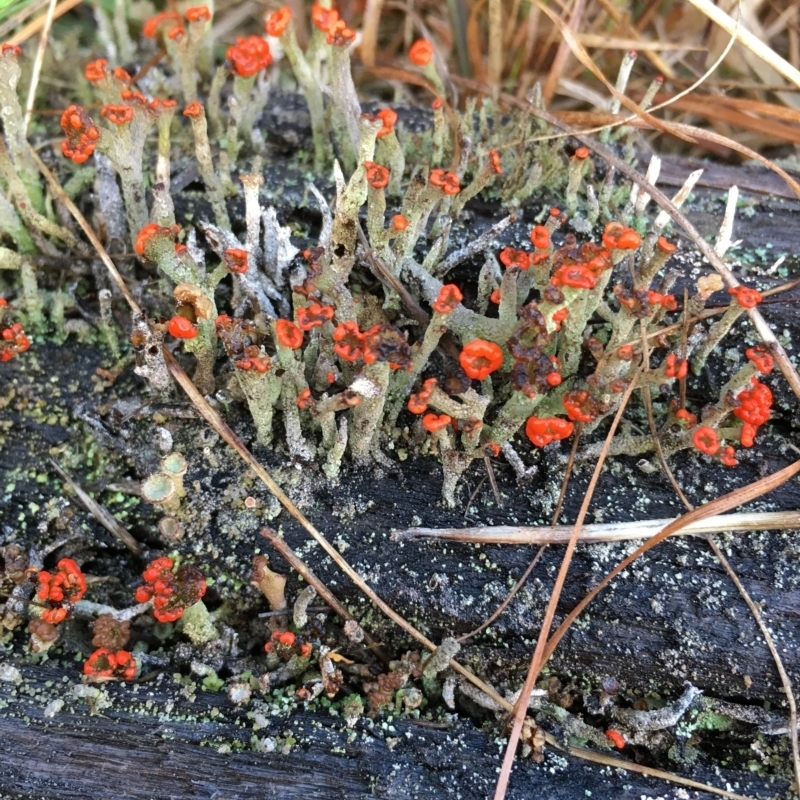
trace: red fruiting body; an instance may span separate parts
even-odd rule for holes
[[[452,418],[446,414],[437,415],[433,413],[427,413],[422,419],[423,426],[428,432],[433,433],[448,426],[452,422]]]
[[[443,104],[443,102],[441,98],[437,97],[431,103],[431,107],[433,110],[437,110],[441,108]]]
[[[334,350],[339,357],[347,361],[354,362],[361,358],[364,350],[365,336],[359,329],[357,323],[353,321],[348,321],[341,324],[335,329],[333,335],[334,343]]]
[[[186,20],[191,23],[196,22],[206,22],[210,21],[212,17],[210,9],[204,5],[202,6],[197,6],[186,9],[185,14]]]
[[[137,669],[136,662],[130,652],[124,650],[112,651],[107,648],[97,648],[88,658],[84,664],[83,669],[84,675],[95,680],[130,680],[135,676]]]
[[[73,605],[83,598],[87,588],[85,577],[75,561],[69,558],[62,558],[57,564],[56,571],[52,573],[44,570],[40,571],[37,578],[39,585],[36,597],[47,606],[43,610],[41,616],[42,620],[51,624],[57,624],[64,620],[69,614]]]
[[[9,43],[3,43],[0,49],[0,53],[4,56],[11,55],[18,58],[21,54],[21,47],[17,45]]]
[[[594,403],[586,390],[574,390],[566,394],[562,399],[562,404],[571,420],[579,422],[591,422],[595,417]]]
[[[671,243],[663,236],[659,236],[657,241],[657,245],[658,249],[665,253],[669,254],[673,253],[677,250],[677,246]]]
[[[618,222],[610,222],[605,227],[602,239],[604,246],[609,249],[637,249],[641,244],[641,237],[632,229],[626,227]]]
[[[667,311],[675,311],[678,307],[677,302],[674,295],[670,294],[663,294],[653,291],[648,291],[648,301],[650,305],[659,305]]]
[[[312,303],[309,305],[298,309],[297,314],[297,325],[304,331],[309,331],[316,327],[323,325],[325,321],[330,321],[333,317],[335,313],[334,307],[329,305],[323,305],[316,303]]]
[[[170,40],[178,40],[182,38],[186,33],[185,28],[181,25],[176,25],[169,31],[167,35]]]
[[[496,443],[492,442],[487,442],[483,447],[484,454],[490,457],[497,458],[501,451],[500,445]]]
[[[194,324],[185,317],[176,315],[169,320],[167,328],[170,335],[176,338],[183,339],[192,339],[198,336],[198,330]]]
[[[747,309],[752,309],[762,301],[762,295],[757,290],[742,286],[739,286],[728,289],[728,293],[734,296],[736,301],[740,307]]]
[[[77,164],[84,163],[92,155],[100,135],[99,131],[82,107],[75,105],[71,105],[63,112],[60,123],[67,139],[61,145],[63,154]]]
[[[740,433],[740,442],[744,447],[749,448],[753,446],[755,437],[757,433],[757,426],[750,423],[745,422],[742,426]]]
[[[494,289],[491,293],[489,298],[492,303],[498,305],[500,304],[502,296],[501,289]]]
[[[720,459],[723,465],[730,467],[736,466],[738,464],[738,460],[735,457],[735,449],[729,445],[724,448],[722,453]]]
[[[427,410],[431,395],[437,384],[437,378],[430,378],[425,380],[422,387],[418,393],[412,394],[409,398],[407,406],[409,411],[414,414],[423,414]]]
[[[618,731],[613,729],[609,729],[605,732],[606,735],[618,749],[623,749],[626,745],[626,741],[623,735]]]
[[[231,70],[236,76],[245,78],[253,76],[270,65],[273,59],[267,42],[260,36],[251,35],[247,37],[237,37],[236,44],[229,47],[226,53],[226,59],[231,63]]]
[[[98,82],[106,76],[107,59],[103,58],[99,58],[88,63],[85,68],[84,74],[86,79],[90,82]]]
[[[437,298],[433,303],[433,309],[438,313],[445,315],[449,314],[463,301],[463,296],[458,287],[454,284],[445,284],[441,288]]]
[[[697,423],[697,416],[684,408],[675,411],[676,418],[680,420],[687,428],[694,427]]]
[[[556,330],[561,330],[561,323],[567,319],[569,314],[569,309],[566,307],[562,307],[552,314],[552,319],[556,324]]]
[[[229,248],[224,251],[223,257],[226,267],[232,272],[239,274],[243,274],[247,272],[248,268],[248,255],[247,251],[241,248]]]
[[[492,170],[495,174],[499,175],[503,174],[500,155],[496,149],[490,149],[488,154],[490,166]]]
[[[315,2],[312,7],[311,15],[313,24],[322,31],[326,32],[338,21],[339,17],[338,12],[334,9],[329,9],[322,6],[320,2]]]
[[[279,319],[276,323],[275,329],[277,339],[280,344],[293,350],[300,348],[303,343],[303,333],[293,322],[283,319]]]
[[[457,175],[451,172],[447,172],[440,167],[431,171],[429,178],[429,183],[441,189],[446,195],[457,195],[460,191],[460,180]]]
[[[624,361],[628,361],[632,360],[633,354],[633,346],[629,344],[618,347],[616,352],[617,356]]]
[[[565,439],[572,435],[575,426],[572,422],[556,417],[549,417],[541,418],[533,416],[528,419],[526,425],[525,432],[532,444],[538,447],[543,447],[553,441],[557,441]]]
[[[167,227],[161,226],[156,223],[148,223],[145,227],[140,230],[137,236],[135,244],[135,250],[140,256],[145,256],[145,251],[150,240],[157,236],[165,236],[174,237],[179,233],[179,229],[175,226]]]
[[[720,447],[717,431],[709,426],[701,426],[695,430],[692,439],[694,446],[702,452],[708,455],[712,455],[716,454]]]
[[[271,361],[266,355],[262,355],[260,348],[256,346],[249,346],[244,348],[243,356],[234,360],[234,364],[235,368],[247,371],[252,371],[264,374],[272,367]],[[219,316],[217,320],[217,325],[219,325]]]
[[[665,376],[668,378],[681,379],[685,378],[688,373],[688,361],[684,360],[678,360],[676,354],[670,352],[665,361]]]
[[[565,264],[558,269],[554,274],[551,280],[551,285],[560,288],[566,286],[573,288],[586,289],[592,289],[596,284],[597,278],[595,274],[588,266],[581,264]]]
[[[194,101],[186,106],[183,111],[183,116],[194,117],[200,117],[204,109],[199,101]]]
[[[383,123],[382,127],[377,134],[377,138],[382,138],[392,133],[398,117],[397,113],[392,109],[387,107],[376,113],[375,117]]]
[[[401,231],[405,230],[408,226],[408,220],[401,214],[395,214],[392,219],[392,224],[393,228],[397,231]]]
[[[282,645],[289,647],[293,646],[295,644],[296,638],[295,634],[290,631],[282,632],[278,638],[278,642]]]
[[[365,161],[364,165],[366,172],[366,178],[369,184],[375,189],[380,189],[384,188],[388,185],[390,177],[390,171],[386,167],[370,161]]]
[[[580,146],[582,147],[577,148],[573,156],[579,160],[584,160],[589,157],[590,153],[589,149],[584,146]]]
[[[148,105],[146,97],[142,93],[128,89],[126,89],[121,92],[121,98],[132,103],[144,106]]]
[[[101,115],[114,125],[121,125],[129,122],[133,119],[134,113],[133,109],[130,105],[122,104],[107,104],[101,110]]]
[[[176,24],[180,24],[181,20],[180,15],[174,11],[164,11],[148,19],[145,23],[143,29],[143,35],[148,38],[155,38],[161,25],[168,22],[173,26]]]
[[[757,427],[765,423],[769,418],[773,398],[771,390],[760,382],[754,377],[751,381],[752,388],[741,392],[737,398],[739,405],[733,412],[735,416],[745,422]]]
[[[121,83],[126,85],[131,83],[132,77],[124,68],[120,67],[115,67],[112,73],[115,79]],[[170,101],[174,104],[176,101]],[[162,102],[166,103],[169,101],[164,101]]]
[[[174,622],[182,616],[186,608],[196,604],[206,593],[206,581],[199,569],[185,564],[179,568],[176,573],[172,573],[173,561],[165,557],[159,557],[149,564],[143,573],[144,585],[138,587],[135,593],[136,601],[142,603],[152,600],[155,618],[160,622]]]
[[[761,374],[768,374],[774,369],[774,359],[762,343],[746,350],[746,356],[756,367]]]
[[[499,254],[499,259],[505,267],[509,267],[515,265],[522,270],[527,270],[530,265],[530,255],[524,251],[515,249],[509,246],[504,248]]]
[[[327,31],[326,44],[337,46],[344,46],[349,44],[354,40],[356,35],[354,31],[348,27],[343,19],[338,19]]]
[[[314,404],[314,400],[311,394],[311,390],[307,388],[298,393],[296,403],[298,407],[304,410],[308,409]]]
[[[28,350],[30,346],[30,341],[26,335],[20,323],[13,323],[11,326],[0,331],[0,363],[9,361],[15,356]],[[7,302],[3,299],[0,306],[5,306]]]
[[[283,6],[268,17],[265,28],[268,35],[275,37],[281,37],[286,30],[291,20],[292,15],[291,10],[288,6]]]
[[[530,239],[535,248],[541,250],[547,250],[550,246],[550,234],[548,229],[542,225],[537,225],[530,231]]]
[[[500,368],[503,362],[503,354],[501,348],[495,343],[480,339],[476,339],[465,345],[460,354],[459,361],[462,368],[468,377],[472,379],[483,380],[490,374]]]
[[[431,62],[434,54],[434,49],[433,45],[430,41],[421,38],[415,41],[409,49],[409,58],[416,66],[424,66]]]

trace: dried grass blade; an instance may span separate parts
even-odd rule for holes
[[[549,526],[491,526],[460,528],[412,528],[392,532],[392,539],[396,541],[407,541],[417,539],[435,539],[466,542],[473,544],[489,544],[523,546],[528,545],[565,544],[569,539],[573,529],[573,525],[553,525]],[[708,519],[692,522],[673,535],[700,535],[730,531],[749,532],[758,532],[766,530],[800,530],[800,511],[780,511],[776,512],[743,512],[713,516]],[[596,523],[583,526],[578,541],[583,544],[591,544],[626,541],[650,538],[676,520],[667,518],[632,522],[610,523]]]
[[[7,43],[19,45],[38,32],[45,26],[47,13],[33,20],[23,28],[7,40]],[[65,0],[57,5],[53,13],[53,19],[57,19],[64,14],[79,5],[84,0]]]
[[[53,468],[66,483],[72,488],[81,504],[85,507],[106,530],[121,541],[127,548],[137,556],[141,556],[144,552],[144,548],[140,544],[118,521],[115,517],[83,490],[51,457],[49,460]]]
[[[800,72],[771,48],[762,42],[750,32],[740,27],[731,16],[708,0],[688,0],[692,5],[733,36],[749,50],[794,84],[800,89]]]
[[[534,0],[541,9],[560,29],[563,36],[562,47],[567,45],[577,59],[598,78],[612,95],[638,117],[646,121],[655,128],[664,132],[670,132],[665,124],[642,109],[624,93],[620,92],[609,82],[577,39],[571,29],[558,15],[539,0]],[[685,134],[677,134],[673,130],[672,134],[693,144],[696,140]],[[546,88],[542,93],[547,98]]]
[[[52,26],[56,4],[56,0],[49,0],[44,22],[38,44],[36,56],[33,65],[31,77],[26,104],[23,125],[23,130],[26,131],[29,125],[42,68],[47,46],[50,30]]]

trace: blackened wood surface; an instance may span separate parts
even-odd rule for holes
[[[80,682],[80,664],[22,666],[23,684],[0,683],[0,791],[12,798],[228,798],[482,798],[490,796],[502,750],[494,738],[463,718],[444,731],[395,720],[393,730],[376,732],[363,720],[350,737],[336,717],[292,711],[269,719],[267,727],[253,731],[252,707],[236,710],[222,693],[199,692],[193,703],[180,701],[166,679],[137,686],[105,686],[111,704],[90,715],[88,703],[70,694]],[[687,679],[711,695],[745,704],[785,706],[781,685],[767,650],[746,608],[701,540],[667,542],[620,577],[572,630],[553,657],[552,668],[559,676],[594,686],[607,674],[616,677],[631,693],[676,697]],[[472,630],[492,612],[532,557],[530,550],[414,542],[398,546],[389,539],[392,527],[535,523],[548,519],[563,466],[543,463],[535,483],[518,488],[504,465],[497,466],[505,507],[496,508],[486,481],[468,511],[443,509],[440,502],[441,467],[430,458],[382,474],[346,473],[341,488],[321,490],[306,512],[332,539],[342,539],[347,557],[393,607],[435,640]],[[723,541],[733,565],[755,599],[760,602],[796,686],[800,685],[800,570],[795,533],[726,536]],[[489,632],[466,647],[459,657],[505,689],[520,685],[561,553],[548,552],[526,587]],[[509,797],[575,798],[678,797],[676,790],[662,782],[605,770],[551,753],[544,764],[518,763]],[[731,180],[760,192],[742,195],[753,211],[739,216],[734,235],[769,264],[771,254],[789,253],[791,269],[797,270],[800,203],[782,196],[771,173],[709,167],[710,185],[720,187]],[[773,380],[777,412],[761,446],[745,454],[737,471],[700,470],[693,454],[674,458],[675,475],[693,503],[700,503],[784,466],[796,457],[786,446],[795,436],[796,401]],[[593,507],[596,520],[667,517],[681,512],[668,482],[658,474],[644,475],[632,459],[620,459],[602,478]],[[597,546],[578,550],[558,613],[561,617],[624,555],[624,548]],[[754,778],[743,755],[726,773],[702,765],[683,773],[760,798],[784,794],[787,785]],[[29,441],[38,442],[39,452],[70,438],[68,430],[42,423],[10,443],[0,469],[30,457]],[[311,551],[308,563],[340,598],[362,612],[368,605],[330,563]],[[714,234],[724,207],[719,191],[697,190],[691,218],[704,234]],[[797,291],[764,305],[765,316],[781,332],[797,335]],[[762,508],[800,508],[800,492],[796,480],[764,501]],[[220,539],[220,551],[234,553],[247,565],[256,539],[257,524],[236,542]],[[252,737],[299,740],[289,754],[252,752]],[[572,483],[564,517],[573,519],[590,475],[583,466]],[[375,634],[398,649],[409,644],[375,616]],[[478,463],[468,472],[460,497],[462,505],[484,475]],[[696,165],[670,162],[665,181],[678,183]],[[280,516],[291,545],[305,545],[306,535]],[[45,718],[44,711],[63,687],[64,708]],[[22,506],[6,508],[4,522],[11,524],[26,512]],[[52,352],[67,370],[74,355]],[[142,452],[139,474],[147,474],[146,454]],[[741,738],[745,754],[754,736]],[[97,540],[116,546],[98,529]]]

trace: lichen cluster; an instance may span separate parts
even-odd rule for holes
[[[648,198],[615,185],[610,168],[601,180],[588,147],[568,151],[549,141],[525,144],[542,127],[533,114],[513,113],[499,119],[488,101],[457,114],[446,106],[430,43],[419,40],[408,55],[437,92],[431,128],[423,134],[404,131],[393,108],[364,113],[351,75],[350,54],[356,35],[334,11],[314,4],[312,39],[301,49],[288,7],[265,20],[265,36],[238,37],[221,64],[214,64],[210,9],[203,6],[161,13],[144,24],[143,56],[160,44],[166,56],[145,73],[133,76],[101,57],[86,65],[84,75],[100,115],[74,101],[61,114],[62,155],[77,165],[68,185],[89,169],[97,200],[124,212],[127,230],[115,228],[175,299],[171,318],[135,318],[132,339],[139,372],[156,392],[170,389],[161,343],[179,341],[195,358],[194,383],[209,397],[220,390],[248,404],[261,445],[283,442],[293,460],[318,463],[329,478],[336,478],[345,457],[358,465],[385,463],[392,448],[438,452],[444,469],[443,497],[452,506],[457,480],[473,460],[503,453],[521,477],[528,469],[512,443],[521,430],[536,448],[573,436],[576,423],[589,433],[616,409],[629,384],[666,390],[698,369],[738,317],[761,298],[756,290],[738,286],[722,319],[706,330],[696,319],[721,283],[712,276],[702,277],[683,303],[668,291],[676,275],[665,270],[676,248],[646,213]],[[5,198],[0,203],[0,219],[11,247],[1,248],[0,266],[20,271],[20,316],[36,331],[46,324],[30,255],[78,246],[76,236],[50,214],[36,166],[31,161],[17,90],[24,56],[8,45],[0,57],[0,86],[5,134],[0,163]],[[309,110],[313,170],[320,185],[333,175],[334,197],[308,183],[322,222],[319,236],[296,245],[262,198],[265,130],[259,124],[283,53]],[[734,441],[751,447],[758,427],[769,418],[770,391],[758,378],[773,367],[767,350],[751,349],[748,362],[723,386],[717,402],[695,413],[674,396],[662,424],[663,449],[668,453],[692,446],[730,466],[736,464]],[[212,219],[178,219],[170,188],[175,142],[191,141]],[[561,207],[531,208],[530,246],[502,241],[533,191],[547,186],[564,192]],[[454,251],[452,232],[469,224],[470,202],[480,194],[510,214]],[[646,437],[618,437],[613,452],[641,452],[652,445]],[[24,350],[13,326],[0,343],[4,360]],[[631,131],[622,128],[615,136],[625,152],[630,151]],[[118,346],[106,311],[101,327],[112,347]],[[59,292],[52,303],[52,322],[64,321]],[[236,196],[244,198],[244,220],[231,213]]]

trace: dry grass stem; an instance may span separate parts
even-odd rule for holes
[[[573,528],[572,524],[549,526],[487,526],[463,528],[411,528],[394,532],[391,537],[398,541],[417,539],[440,539],[485,544],[530,545],[563,544],[569,541]],[[741,512],[714,516],[693,522],[677,531],[675,535],[698,535],[727,532],[759,532],[767,530],[800,530],[800,511],[776,512]],[[652,538],[665,527],[675,522],[677,518],[648,520],[629,522],[588,524],[583,527],[577,541],[582,544],[594,544]]]
[[[47,16],[49,11],[29,23],[19,31],[8,38],[7,42],[11,44],[19,45],[25,42],[29,38],[43,29],[47,23]],[[80,4],[84,0],[64,0],[55,7],[52,16],[53,20],[57,19]]]
[[[106,530],[122,542],[135,556],[142,556],[145,550],[136,539],[120,524],[116,518],[82,489],[51,457],[49,461],[53,468],[59,475],[72,489],[80,502]]]

